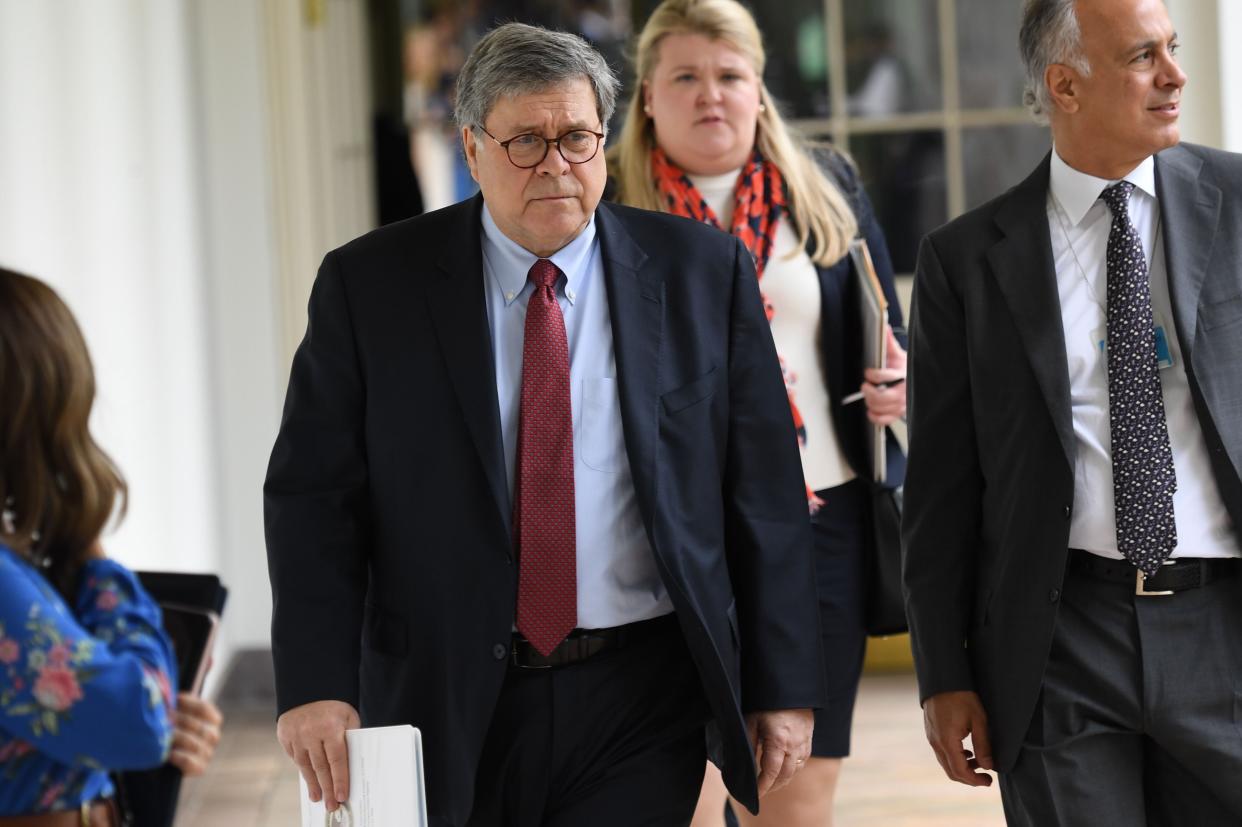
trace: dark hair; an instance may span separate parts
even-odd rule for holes
[[[116,466],[94,441],[87,426],[95,394],[94,373],[85,341],[71,312],[54,290],[36,279],[0,267],[0,421],[0,501],[6,512],[0,531],[0,540],[45,566],[45,575],[61,593],[71,598],[81,565],[119,502],[123,514],[127,487]]]
[[[1027,0],[1024,7],[1019,35],[1019,45],[1026,77],[1022,101],[1039,122],[1046,123],[1053,108],[1051,96],[1044,79],[1047,67],[1055,62],[1069,65],[1085,76],[1090,75],[1091,67],[1082,51],[1081,34],[1074,0]]]

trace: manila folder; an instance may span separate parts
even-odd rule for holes
[[[873,264],[870,252],[865,239],[855,239],[850,246],[850,254],[857,283],[863,334],[863,368],[882,368],[886,366],[887,326],[887,301]],[[872,425],[868,430],[868,448],[873,481],[885,483],[887,466],[885,426]]]
[[[304,778],[300,779],[301,793],[301,827],[392,827],[396,826],[427,827],[428,819],[426,805],[422,747],[420,730],[408,725],[350,730],[346,732],[350,778],[350,798],[334,813],[327,813],[323,802],[311,803]]]

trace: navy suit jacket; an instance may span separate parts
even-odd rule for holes
[[[307,333],[294,358],[284,414],[265,485],[266,535],[274,601],[272,633],[279,709],[332,698],[355,705],[365,726],[410,723],[423,730],[429,805],[435,819],[459,826],[470,814],[478,759],[506,670],[516,586],[492,353],[485,309],[480,236],[480,197],[374,231],[326,255],[311,295]],[[792,420],[750,256],[737,240],[688,220],[604,203],[595,212],[613,329],[625,445],[647,535],[713,712],[708,739],[733,794],[751,809],[757,806],[755,771],[742,716],[745,711],[821,706],[823,687],[809,524]]]

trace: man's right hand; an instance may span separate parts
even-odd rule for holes
[[[294,761],[306,781],[311,802],[317,802],[323,796],[328,812],[335,811],[340,803],[349,798],[349,776],[345,730],[360,727],[359,715],[353,707],[341,701],[317,701],[290,709],[279,717],[277,725],[277,737],[287,755]]]
[[[926,736],[945,774],[952,780],[971,786],[991,786],[993,778],[982,770],[994,770],[987,724],[987,717],[978,694],[972,691],[953,691],[933,695],[924,703],[924,716]],[[964,739],[970,735],[975,754],[964,747]]]

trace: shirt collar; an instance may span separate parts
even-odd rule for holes
[[[1076,226],[1085,218],[1087,213],[1099,199],[1103,191],[1117,181],[1098,178],[1070,167],[1060,156],[1054,147],[1051,158],[1050,181],[1050,191],[1064,212],[1071,226]],[[1156,199],[1154,156],[1149,156],[1122,179],[1131,182],[1139,190]]]
[[[484,254],[491,265],[492,273],[506,307],[518,299],[527,284],[528,272],[539,258],[504,234],[495,222],[485,201],[482,216]],[[573,240],[548,258],[565,274],[564,296],[573,305],[587,273],[596,238],[595,217],[593,213],[586,226]]]

